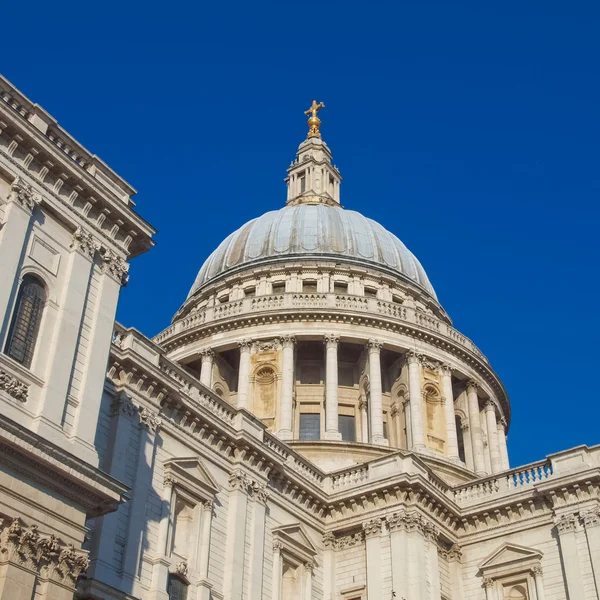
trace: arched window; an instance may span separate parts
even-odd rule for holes
[[[32,275],[26,275],[23,279],[18,295],[10,330],[5,350],[6,354],[29,369],[31,365],[46,298],[45,286],[38,278]]]
[[[169,575],[167,592],[168,594],[169,600],[187,600],[188,589],[188,585],[183,579],[176,575],[172,574]]]

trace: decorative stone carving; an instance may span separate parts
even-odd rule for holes
[[[487,411],[494,411],[495,413],[496,407],[496,406],[494,402],[490,399],[489,399],[485,401],[484,405],[484,409]]]
[[[205,510],[212,513],[213,508],[214,506],[214,502],[211,500],[207,500],[203,502],[203,506],[204,510]]]
[[[36,205],[41,204],[41,196],[40,196],[34,192],[32,187],[24,181],[21,177],[17,177],[11,185],[10,192],[8,196],[8,201],[17,203],[22,207],[30,212],[32,212]]]
[[[541,565],[537,565],[532,568],[532,572],[534,576],[542,577],[543,575],[543,570]]]
[[[581,518],[584,526],[586,528],[594,527],[600,525],[600,507],[593,507],[595,508],[580,513]]]
[[[379,353],[383,345],[383,343],[379,341],[374,339],[370,339],[367,343],[367,348],[368,346],[369,353]]]
[[[446,557],[449,562],[461,562],[462,558],[462,552],[458,544],[453,544],[447,552]]]
[[[311,561],[309,562],[304,563],[304,568],[306,572],[313,573],[315,568],[315,563]]]
[[[359,402],[358,407],[359,411],[366,411],[368,407],[368,404],[366,400],[365,399],[361,399]]]
[[[72,239],[71,247],[90,259],[94,258],[95,254],[100,248],[100,244],[96,240],[93,235],[81,227],[78,227],[73,234]]]
[[[100,248],[100,252],[102,260],[102,266],[104,271],[116,280],[122,285],[126,285],[128,281],[128,275],[129,265],[127,262],[112,251],[104,248]]]
[[[467,391],[477,391],[479,387],[479,385],[476,381],[472,380],[470,380],[467,384]]]
[[[343,549],[363,544],[365,535],[363,531],[361,531],[356,533],[344,536],[337,539],[336,545],[337,549]]]
[[[200,351],[201,362],[204,363],[209,363],[213,361],[215,355],[213,351],[209,348]]]
[[[287,334],[280,337],[281,345],[282,343],[283,348],[289,347],[293,347],[296,343],[296,339],[294,335],[291,335]]]
[[[120,392],[113,400],[110,407],[111,411],[111,415],[116,415],[120,413],[128,416],[132,417],[138,412],[138,408],[134,405],[129,395],[124,392]]]
[[[273,551],[276,552],[281,552],[283,548],[283,543],[279,540],[275,540],[273,543]]]
[[[238,342],[238,346],[240,350],[240,352],[250,352],[252,348],[253,342],[254,344],[253,340],[249,339],[245,339]]]
[[[334,534],[330,532],[328,532],[323,535],[323,544],[325,548],[330,549],[335,549],[336,547],[336,538]]]
[[[340,340],[339,336],[335,334],[325,334],[324,337],[324,343],[327,348],[331,348],[331,347],[335,348],[339,345]]]
[[[420,355],[420,360],[422,367],[434,372],[438,371],[441,363],[424,355]]]
[[[238,468],[230,473],[229,478],[229,486],[231,490],[238,490],[247,491],[251,487],[253,482],[249,476],[243,471]]]
[[[162,423],[162,421],[157,414],[144,407],[145,408],[138,408],[139,416],[141,425],[146,427],[152,432],[156,432]]]
[[[444,376],[451,376],[452,372],[452,370],[451,366],[447,363],[440,363],[439,369],[441,374]]]
[[[81,573],[88,569],[89,563],[87,554],[76,550],[72,544],[64,544],[53,534],[47,536],[40,534],[37,526],[33,524],[29,527],[24,527],[19,518],[12,519],[9,525],[2,520],[0,526],[2,530],[0,534],[0,555],[2,559],[40,572],[43,576],[72,586]]]
[[[264,352],[278,350],[280,347],[280,339],[275,337],[274,339],[261,341],[256,342],[256,350],[259,352]]]
[[[407,530],[411,521],[410,515],[408,515],[403,511],[393,513],[393,514],[387,517],[387,524],[390,531],[396,531],[402,529]]]
[[[416,363],[419,364],[421,363],[421,355],[417,353],[417,352],[413,350],[409,350],[406,354],[406,361],[408,365]]]
[[[486,588],[493,588],[495,585],[495,580],[489,577],[487,577],[483,579],[483,587]]]
[[[269,493],[267,490],[266,486],[254,481],[252,481],[250,488],[252,497],[263,504],[266,504],[269,497]]]
[[[469,425],[468,421],[461,421],[461,428],[463,432],[467,432],[469,429]]]
[[[163,479],[163,484],[166,488],[168,486],[173,486],[177,485],[178,481],[178,479],[171,474],[166,474]]]
[[[10,374],[0,369],[0,389],[5,391],[14,398],[22,402],[26,402],[28,397],[29,386]]]
[[[175,566],[175,573],[180,576],[187,578],[188,572],[188,567],[187,562],[183,561],[179,561]]]
[[[559,517],[555,518],[554,522],[559,534],[562,534],[575,531],[576,527],[576,519],[574,514],[564,514]]]
[[[362,524],[363,530],[366,537],[370,537],[380,535],[382,527],[383,521],[381,518],[376,518]]]

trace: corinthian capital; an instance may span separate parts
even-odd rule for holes
[[[452,372],[452,368],[450,364],[446,363],[441,363],[439,368],[442,375],[443,376],[451,376]]]
[[[296,342],[296,339],[294,335],[289,334],[285,334],[285,335],[280,336],[280,341],[281,343],[283,348],[293,348]]]
[[[467,392],[477,392],[479,385],[476,381],[472,380],[470,380],[467,384]]]
[[[380,534],[381,532],[383,522],[381,518],[376,518],[366,522],[362,525],[365,537],[370,537],[375,536]]]
[[[496,406],[494,402],[491,400],[489,399],[485,401],[484,408],[487,411],[491,411],[495,412],[496,408]]]
[[[95,254],[100,248],[99,242],[97,242],[92,234],[81,227],[78,227],[73,234],[72,239],[71,247],[92,260]]]
[[[369,353],[379,353],[383,345],[383,343],[379,341],[374,339],[370,339],[367,343],[367,348],[368,346]]]
[[[407,364],[411,365],[412,364],[421,364],[422,355],[418,353],[414,350],[409,350],[406,354],[406,360]]]
[[[201,362],[204,363],[208,362],[212,362],[214,359],[215,354],[214,353],[210,348],[202,349],[199,353],[201,358]]]
[[[40,196],[34,192],[32,187],[24,181],[21,177],[17,177],[11,185],[10,192],[8,196],[8,202],[14,202],[26,210],[31,213],[36,205],[40,204],[41,200]]]
[[[338,344],[339,344],[340,340],[339,336],[335,334],[325,334],[324,337],[324,343],[327,348],[337,348]]]
[[[100,249],[100,254],[102,261],[102,270],[122,285],[126,285],[128,281],[128,276],[129,264],[122,258],[112,251],[102,247]]]
[[[574,514],[564,514],[555,518],[554,522],[559,534],[575,531],[576,527],[576,519]]]
[[[152,432],[156,432],[162,423],[161,419],[159,418],[157,414],[150,410],[144,407],[144,408],[139,409],[139,414],[140,424],[145,427]]]
[[[238,342],[238,346],[240,350],[240,352],[249,352],[251,351],[254,340],[250,339],[244,339],[239,341]]]

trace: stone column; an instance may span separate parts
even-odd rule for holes
[[[164,479],[163,485],[161,516],[156,545],[156,556],[153,562],[152,577],[149,596],[150,600],[166,600],[168,597],[166,592],[168,580],[168,571],[170,563],[167,556],[168,551],[167,546],[169,530],[172,525],[171,521],[172,507],[172,502],[175,480],[171,475],[166,475]]]
[[[377,518],[362,524],[366,542],[366,559],[367,571],[366,575],[367,583],[367,597],[373,599],[381,599],[382,587],[382,565],[381,536],[382,520]]]
[[[365,443],[369,443],[369,432],[367,410],[368,404],[366,399],[361,399],[358,406],[360,415],[361,429],[361,442]]]
[[[326,357],[326,416],[325,439],[330,440],[341,440],[341,435],[339,431],[338,400],[338,351],[339,337],[332,334],[325,335]]]
[[[37,432],[58,444],[63,436],[62,427],[71,375],[78,345],[78,339],[86,301],[93,260],[96,250],[90,234],[81,233],[84,239],[77,237],[77,231],[73,238],[72,249],[67,262],[64,287],[61,292],[60,307],[51,342],[53,348],[59,348],[60,352],[49,353],[46,365],[46,383],[34,427]]]
[[[214,360],[214,352],[210,349],[205,349],[200,352],[201,358],[201,363],[200,382],[207,387],[211,389],[212,383],[212,372]]]
[[[480,414],[478,394],[477,395],[478,384],[473,381],[469,381],[467,388],[467,393],[469,416],[469,426],[471,434],[474,468],[476,474],[481,477],[487,475],[485,468],[484,451],[481,425],[480,420]]]
[[[289,440],[293,439],[293,404],[294,382],[294,353],[295,337],[291,335],[285,335],[281,337],[282,349],[282,371],[281,386],[280,409],[281,411],[279,435],[280,439]]]
[[[237,407],[248,409],[248,396],[249,388],[251,348],[253,343],[253,340],[243,340],[238,343],[240,351],[238,379]]]
[[[406,515],[402,511],[391,515],[387,520],[387,524],[390,535],[391,565],[392,569],[392,590],[398,599],[409,598],[407,565],[408,557],[410,550],[408,539]]]
[[[580,566],[580,560],[578,553],[576,534],[576,517],[572,514],[564,514],[559,517],[554,518],[560,544],[560,549],[569,599],[577,600],[585,598],[585,594]]]
[[[490,400],[488,400],[485,405],[485,413],[487,425],[488,439],[488,443],[490,454],[491,469],[493,474],[503,471],[498,438],[496,415],[496,408],[494,402]]]
[[[369,372],[370,394],[369,404],[370,412],[370,427],[371,429],[370,442],[374,444],[384,445],[388,445],[388,441],[384,438],[383,431],[383,408],[382,387],[381,374],[380,353],[382,346],[381,342],[374,340],[369,340],[368,344],[369,358]]]
[[[32,214],[40,200],[25,181],[17,177],[12,184],[4,211],[4,220],[0,229],[0,255],[2,259],[0,263],[0,279],[3,283],[0,287],[0,317],[5,319],[4,323],[0,320],[0,338],[5,339],[3,334],[9,326],[11,314],[9,307],[11,297],[13,293],[14,283],[19,280],[18,274],[23,248],[26,243]]]
[[[248,593],[248,600],[262,600],[263,570],[265,538],[265,522],[268,493],[265,486],[258,484],[254,484],[252,490],[252,520],[250,537],[249,566],[248,571],[250,575],[250,579]]]
[[[465,453],[465,463],[468,468],[474,471],[474,465],[473,454],[469,424],[468,422],[461,422],[461,428],[463,435],[463,441]]]
[[[422,412],[421,377],[421,364],[419,355],[413,351],[407,352],[407,360],[409,371],[409,395],[411,424],[410,422],[412,444],[411,449],[418,451],[426,449],[424,438],[424,432]]]
[[[229,484],[230,489],[229,496],[229,508],[227,518],[227,532],[224,567],[224,584],[223,588],[224,596],[227,600],[242,600],[244,577],[244,563],[246,528],[247,524],[246,518],[248,498],[247,493],[252,481],[240,468],[230,473]]]
[[[447,454],[451,459],[459,460],[458,441],[456,426],[456,419],[454,409],[454,398],[452,384],[451,369],[449,365],[444,364],[441,366],[442,382],[442,392],[444,400],[445,409],[446,425]]]
[[[506,429],[507,423],[505,419],[501,418],[497,424],[497,433],[499,446],[502,465],[502,470],[506,470],[510,469],[508,452],[507,445],[507,440]]]
[[[139,413],[140,425],[138,458],[136,468],[136,475],[130,507],[128,528],[123,563],[123,578],[131,582],[136,577],[142,548],[142,544],[147,522],[146,515],[146,505],[152,482],[153,463],[156,435],[161,422],[156,414],[145,408],[140,408]]]
[[[596,592],[600,599],[600,508],[597,506],[580,514],[585,530],[591,564],[595,582]]]
[[[408,550],[407,571],[408,593],[407,599],[414,600],[427,600],[427,581],[428,559],[424,535],[424,520],[420,515],[416,514],[407,514],[408,530]]]
[[[486,600],[497,600],[496,589],[496,583],[494,579],[487,577],[483,579],[483,586],[485,590]]]
[[[323,600],[335,600],[336,565],[335,562],[335,550],[336,540],[334,534],[329,532],[323,535],[323,544],[324,548],[323,557]]]
[[[537,564],[532,570],[536,592],[537,598],[536,600],[546,600],[545,591],[543,581],[543,571],[541,566]]]
[[[272,595],[271,593],[272,600],[281,600],[282,568],[281,551],[283,546],[280,540],[276,540],[273,545],[272,574],[273,578],[272,583]]]

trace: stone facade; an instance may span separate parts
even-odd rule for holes
[[[119,291],[127,278],[128,260],[151,247],[152,228],[132,211],[132,188],[57,126],[56,121],[0,78],[0,275],[0,344],[0,599],[72,598],[103,600],[392,600],[600,600],[600,447],[578,447],[519,468],[510,468],[506,441],[511,415],[506,391],[481,350],[453,327],[416,257],[379,225],[341,208],[341,175],[326,144],[314,134],[302,143],[289,171],[287,204],[266,232],[260,219],[236,232],[207,261],[173,323],[153,339],[113,322]]]

